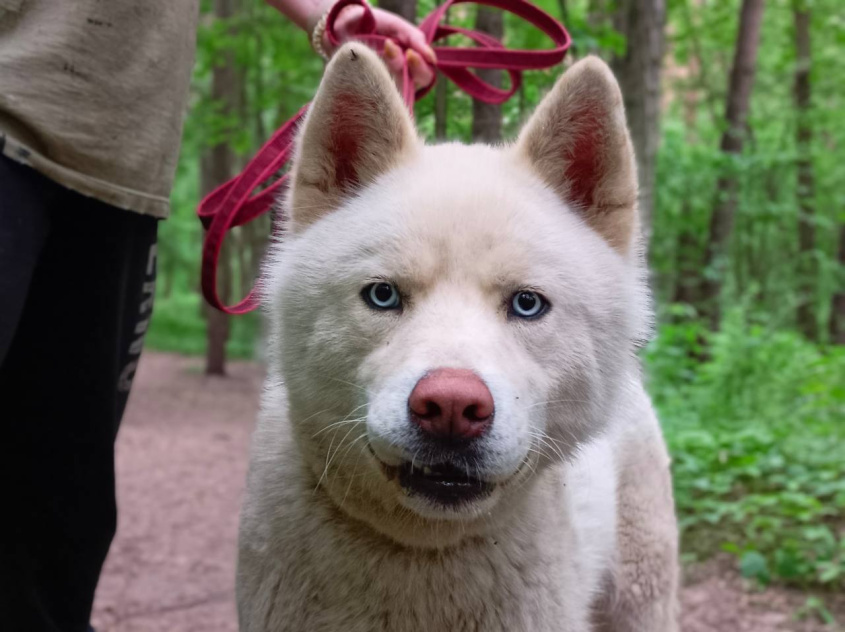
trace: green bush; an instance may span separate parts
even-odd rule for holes
[[[145,340],[146,348],[192,355],[203,355],[206,349],[206,324],[201,314],[200,299],[198,292],[174,294],[168,297],[157,295],[152,322]],[[230,319],[231,330],[227,346],[227,353],[230,358],[252,358],[255,353],[260,325],[260,318],[256,313]]]
[[[840,349],[815,346],[794,333],[752,324],[739,308],[727,314],[720,332],[710,335],[698,324],[666,325],[646,353],[651,375],[650,387],[662,418],[673,459],[676,498],[685,559],[702,559],[721,549],[737,555],[742,573],[766,583],[773,579],[796,585],[845,586],[845,398],[845,353]],[[705,345],[710,357],[698,364]]]

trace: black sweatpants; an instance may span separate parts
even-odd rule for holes
[[[119,209],[63,188],[35,171],[0,155],[0,630],[12,632],[83,632],[87,630],[97,580],[116,528],[114,442],[152,310],[157,220]]]

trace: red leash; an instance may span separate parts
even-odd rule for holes
[[[504,103],[517,91],[521,83],[521,71],[548,68],[561,62],[572,40],[561,23],[537,7],[524,0],[447,0],[424,19],[419,27],[430,44],[454,34],[466,36],[479,46],[474,48],[433,46],[437,59],[435,68],[473,98],[489,103]],[[201,274],[203,295],[211,306],[229,314],[242,314],[254,310],[259,304],[257,288],[253,288],[246,297],[233,306],[224,305],[217,294],[217,266],[225,235],[231,228],[245,224],[268,211],[288,181],[288,173],[259,193],[252,195],[254,190],[271,179],[290,160],[297,128],[307,109],[307,104],[271,137],[248,164],[240,175],[218,187],[201,201],[196,213],[207,231],[203,245]],[[472,3],[499,8],[526,20],[551,38],[556,47],[546,50],[508,50],[498,40],[487,34],[441,23],[450,6],[461,3]],[[342,9],[353,4],[364,6],[364,13],[355,38],[383,54],[385,41],[392,38],[375,33],[375,19],[365,0],[339,0],[328,14],[326,34],[333,47],[341,44],[333,26]],[[504,90],[482,81],[469,68],[489,68],[505,70],[510,74],[510,89]],[[409,108],[432,89],[434,82],[415,92],[404,54],[402,96]],[[395,44],[404,50],[405,46],[394,40]]]

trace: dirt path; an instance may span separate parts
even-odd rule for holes
[[[233,592],[236,535],[239,505],[245,474],[249,439],[263,373],[256,364],[232,364],[228,379],[203,377],[200,360],[147,352],[143,358],[117,444],[117,476],[120,513],[118,533],[105,567],[95,605],[94,623],[99,632],[236,632]],[[734,574],[712,566],[683,590],[683,632],[830,632],[819,624],[795,624],[791,612],[804,601],[800,595],[770,590],[763,594],[747,594]]]

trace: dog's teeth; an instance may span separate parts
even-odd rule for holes
[[[430,475],[432,472],[431,468],[427,466],[426,465],[423,469],[423,473],[426,475]]]

